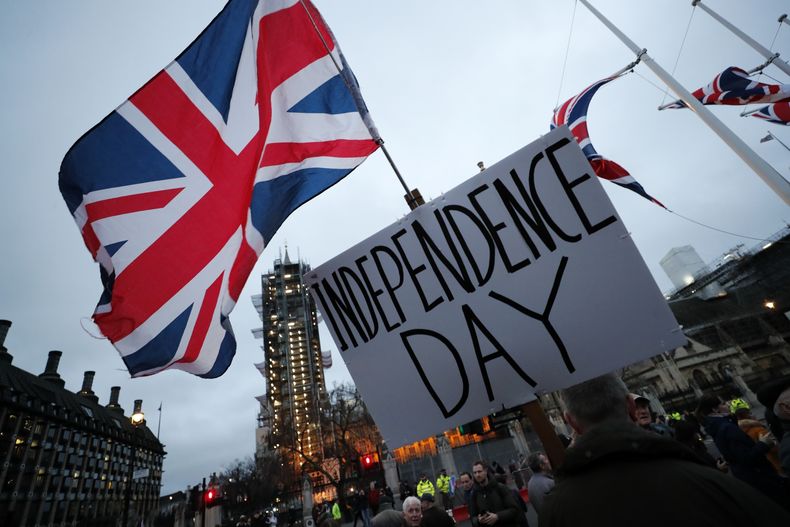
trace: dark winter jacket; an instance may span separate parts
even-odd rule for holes
[[[432,506],[425,510],[419,527],[455,527],[455,522],[447,513],[447,512],[434,506]]]
[[[790,514],[753,488],[702,463],[694,453],[676,441],[645,431],[627,420],[601,424],[585,432],[566,453],[565,461],[555,474],[557,484],[546,497],[540,518],[541,527],[557,527],[589,525],[657,527],[714,525],[718,527],[742,526],[777,527],[790,525]],[[659,514],[654,504],[661,504]]]
[[[499,517],[494,527],[524,527],[526,523],[526,518],[522,510],[515,501],[510,489],[496,481],[493,477],[489,477],[488,482],[484,487],[475,483],[468,503],[470,519],[474,527],[483,527],[478,520],[478,515],[486,511],[494,513]]]
[[[755,487],[779,503],[787,503],[787,493],[779,476],[766,457],[770,447],[762,441],[753,441],[730,417],[708,415],[704,421],[705,430],[713,439],[716,446],[729,465],[733,475],[737,478]]]

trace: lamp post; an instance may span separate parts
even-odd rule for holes
[[[131,448],[131,452],[125,496],[123,520],[122,527],[128,527],[129,512],[134,471],[134,465],[136,458],[136,447],[134,444],[137,428],[141,425],[145,423],[144,414],[141,408],[142,404],[142,400],[134,400],[134,409],[130,418],[130,421],[134,431],[132,435]]]

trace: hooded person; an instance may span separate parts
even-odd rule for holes
[[[733,476],[751,485],[781,505],[787,507],[789,502],[786,488],[781,478],[765,456],[777,441],[769,431],[761,434],[755,442],[738,426],[730,412],[729,404],[713,395],[704,395],[699,402],[697,412],[707,433],[711,436],[717,448],[729,466]]]

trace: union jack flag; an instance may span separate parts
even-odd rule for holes
[[[710,84],[693,92],[692,95],[704,105],[743,105],[755,103],[766,103],[783,101],[790,99],[790,85],[783,85],[761,83],[752,80],[747,72],[740,68],[734,67],[729,67],[715,77]],[[661,107],[660,109],[672,109],[685,108],[686,104],[679,100]]]
[[[784,125],[790,125],[790,101],[784,101],[763,107],[750,115],[754,117],[759,118],[767,122]]]
[[[73,145],[62,162],[59,184],[64,198],[100,271],[105,290],[92,317],[104,335],[116,346],[132,377],[152,374],[173,367],[207,378],[219,377],[229,366],[237,346],[228,317],[260,253],[287,216],[302,204],[339,181],[377,149],[379,138],[358,91],[356,82],[326,24],[309,0],[231,0],[196,40],[181,55]]]
[[[577,95],[566,101],[555,110],[549,129],[568,124],[570,131],[577,141],[595,173],[599,177],[626,188],[636,193],[660,206],[665,208],[663,204],[648,194],[640,184],[620,165],[599,155],[591,143],[587,126],[587,115],[590,102],[599,88],[620,76],[620,74],[597,81]]]

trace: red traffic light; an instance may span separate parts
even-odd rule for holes
[[[204,502],[206,508],[210,508],[219,504],[220,499],[220,494],[218,488],[212,487],[206,490],[204,494]]]
[[[361,462],[362,468],[366,470],[374,467],[379,463],[379,458],[377,453],[369,453],[371,454],[366,454],[362,456],[360,460]]]

